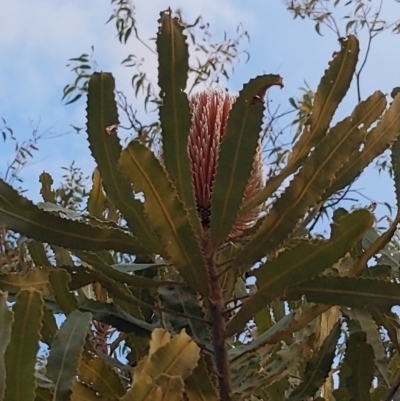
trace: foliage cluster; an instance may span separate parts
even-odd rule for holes
[[[400,219],[399,211],[383,235],[375,230],[372,212],[366,209],[334,211],[330,237],[315,236],[307,227],[324,202],[353,182],[374,159],[390,147],[396,196],[400,200],[400,97],[396,96],[388,103],[385,95],[378,90],[356,106],[350,116],[332,125],[332,118],[356,74],[360,43],[352,34],[342,40],[309,103],[309,112],[299,118],[296,140],[282,167],[269,175],[261,192],[243,205],[243,193],[249,178],[262,126],[265,91],[283,82],[277,75],[260,75],[243,86],[229,115],[212,192],[210,227],[202,225],[197,212],[187,145],[191,122],[186,85],[193,68],[189,65],[188,50],[191,29],[168,11],[161,13],[157,44],[160,92],[151,98],[159,113],[157,130],[163,150],[162,162],[147,137],[139,136],[123,150],[118,137],[118,100],[113,77],[107,73],[86,74],[87,83],[79,90],[87,92],[87,132],[90,150],[97,164],[89,194],[77,191],[83,178],[74,167],[63,190],[54,191],[51,176],[44,172],[40,178],[43,202],[35,205],[1,179],[0,184],[0,224],[22,235],[13,253],[4,252],[2,258],[0,313],[0,398],[7,400],[225,400],[391,400],[398,388],[399,318],[390,308],[399,304],[397,226]],[[234,240],[228,236],[238,217],[263,204],[264,210],[252,227]],[[118,7],[114,18],[125,42],[134,30],[134,25],[124,24]],[[42,343],[49,351],[46,365],[38,363],[37,354]],[[125,1],[112,1],[129,17]],[[55,318],[61,314],[66,317],[60,328]],[[76,206],[87,197],[85,210]],[[289,182],[282,193],[276,194],[284,182]]]

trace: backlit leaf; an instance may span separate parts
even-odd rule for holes
[[[47,366],[47,375],[53,381],[55,386],[54,391],[54,398],[58,401],[69,401],[72,390],[72,386],[75,381],[81,356],[91,320],[91,313],[74,311],[69,314],[67,318],[60,328],[57,333],[49,354]]]
[[[159,31],[157,37],[157,48],[159,61],[158,76],[158,81],[162,103],[159,108],[163,147],[162,157],[166,168],[173,179],[180,198],[186,207],[191,221],[195,228],[196,232],[200,232],[201,226],[197,213],[192,182],[192,175],[187,147],[189,133],[191,125],[191,117],[188,99],[185,92],[188,74],[188,46],[186,42],[186,37],[183,33],[183,27],[177,18],[173,18],[168,12],[162,12],[159,22]]]
[[[136,191],[143,192],[145,200],[144,206],[148,219],[156,230],[171,260],[191,287],[206,296],[209,292],[208,283],[208,278],[203,255],[200,246],[183,205],[167,177],[166,172],[152,151],[138,141],[133,140],[128,147],[122,152],[119,165],[123,173],[129,180]]]
[[[239,209],[242,204],[245,189],[252,171],[260,134],[264,110],[264,94],[273,85],[283,86],[281,77],[277,75],[263,75],[251,80],[242,90],[233,105],[228,118],[226,131],[222,140],[217,166],[215,181],[212,192],[211,209],[211,241],[218,247],[227,237],[239,214]]]
[[[119,123],[114,91],[116,82],[110,73],[94,73],[89,79],[87,111],[87,132],[91,151],[99,169],[105,191],[114,204],[124,216],[131,231],[149,250],[162,254],[158,246],[157,237],[145,217],[143,211],[143,206],[140,200],[136,199],[129,184],[120,174],[117,165],[122,149],[116,131]]]
[[[35,397],[36,380],[35,377],[35,368],[37,361],[37,353],[39,349],[40,332],[42,324],[41,322],[43,314],[43,301],[40,293],[36,290],[23,290],[18,295],[15,303],[13,307],[14,317],[14,323],[12,327],[11,340],[8,346],[5,356],[6,378],[6,386],[5,390],[4,401],[33,401]]]
[[[43,211],[27,199],[19,194],[9,185],[0,179],[0,224],[3,224],[10,229],[18,232],[30,238],[67,248],[91,250],[95,251],[105,249],[110,249],[125,253],[135,254],[143,252],[143,248],[134,237],[118,229],[112,228],[101,228],[59,217],[54,214]]]
[[[247,321],[274,299],[282,295],[286,287],[305,280],[321,273],[346,254],[353,244],[362,237],[365,232],[373,223],[373,216],[364,208],[342,217],[332,231],[332,238],[328,241],[301,241],[293,247],[286,250],[264,264],[260,268],[255,270],[258,291],[245,301],[239,311],[228,325],[228,336],[242,328]]]

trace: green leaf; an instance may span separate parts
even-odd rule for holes
[[[186,42],[186,37],[183,33],[183,27],[179,22],[178,18],[172,18],[170,13],[162,12],[159,21],[160,25],[156,43],[159,61],[158,76],[158,81],[162,103],[159,108],[162,135],[163,151],[162,155],[165,166],[174,181],[179,197],[187,208],[190,219],[197,233],[201,233],[201,226],[196,210],[196,206],[192,181],[192,175],[188,151],[188,138],[191,125],[191,117],[188,99],[185,91],[188,74],[188,46]]]
[[[282,183],[285,179],[295,172],[300,167],[312,148],[318,144],[325,135],[331,121],[339,105],[349,89],[352,78],[354,74],[358,58],[359,50],[358,40],[354,36],[350,36],[346,39],[341,39],[341,48],[339,52],[334,53],[334,56],[321,80],[315,95],[314,106],[310,118],[305,130],[298,141],[293,148],[287,165],[279,175],[273,178],[257,196],[247,204],[243,211],[244,213],[256,205],[261,203],[269,198]]]
[[[284,295],[289,299],[298,299],[304,294],[308,301],[317,303],[353,307],[361,309],[370,308],[376,308],[387,311],[392,307],[396,305],[400,305],[400,284],[376,279],[372,279],[337,277],[317,277],[311,280],[305,281],[295,286],[287,288]]]
[[[157,386],[155,393],[152,398],[152,400],[157,401],[162,401],[166,400],[171,401],[180,401],[182,400],[184,385],[182,378],[178,376],[173,376],[162,374],[157,378],[155,383]]]
[[[391,157],[393,169],[393,177],[395,189],[396,199],[397,206],[399,207],[400,203],[400,137],[398,137],[396,141],[394,143],[391,150]]]
[[[7,300],[8,294],[5,292],[0,292],[0,399],[3,400],[5,390],[6,380],[6,369],[4,356],[6,352],[7,347],[11,339],[12,325],[14,321],[14,314],[9,308],[7,304]]]
[[[112,128],[119,123],[118,118],[117,106],[114,98],[115,82],[111,74],[107,73],[95,73],[90,77],[88,91],[87,118],[87,133],[91,151],[98,166],[106,193],[114,204],[124,216],[131,231],[141,242],[145,246],[152,252],[163,254],[160,251],[157,237],[145,217],[143,211],[143,206],[141,202],[135,198],[129,183],[122,177],[117,167],[118,160],[122,149],[118,138],[115,134]]]
[[[156,325],[152,325],[129,314],[118,306],[112,303],[105,303],[84,298],[79,300],[79,308],[81,311],[90,312],[93,316],[94,319],[110,325],[122,332],[129,333],[133,333],[140,337],[149,338],[151,333],[154,329]]]
[[[69,250],[66,249],[55,245],[50,246],[54,254],[56,261],[56,265],[59,266],[64,266],[62,267],[70,266],[70,267],[74,266],[74,262],[69,251]]]
[[[71,267],[65,266],[65,269],[71,274],[72,280],[70,286],[71,290],[96,282],[101,284],[112,296],[133,305],[134,305],[154,311],[155,306],[142,301],[140,298],[133,296],[131,292],[125,284],[115,281],[99,270],[98,270],[93,274],[88,268],[86,271],[82,271],[86,266]]]
[[[389,108],[383,115],[376,127],[369,131],[362,149],[357,149],[351,156],[346,164],[336,174],[335,179],[330,187],[326,191],[323,196],[325,200],[332,194],[348,185],[355,180],[370,163],[374,159],[388,148],[396,139],[399,135],[400,131],[400,96],[397,96]]]
[[[252,341],[246,344],[240,345],[233,348],[229,350],[229,359],[232,361],[239,359],[245,355],[255,352],[258,349],[268,344],[274,344],[278,342],[276,338],[288,328],[292,325],[295,319],[295,315],[292,311],[270,328],[257,337]]]
[[[188,317],[178,316],[173,314],[165,314],[172,326],[175,332],[179,332],[184,328],[191,337],[199,344],[206,346],[211,344],[211,334],[209,325],[205,324],[206,318],[199,300],[198,294],[189,287],[167,285],[158,289],[159,295],[162,305],[171,311],[183,312]]]
[[[345,362],[351,370],[351,374],[346,379],[347,390],[350,396],[351,401],[366,401],[370,400],[370,390],[374,374],[374,356],[372,346],[366,342],[366,334],[363,332],[357,332],[352,334],[351,334],[346,344]]]
[[[37,268],[30,270],[26,273],[0,273],[0,290],[4,291],[8,291],[15,294],[21,290],[33,288],[41,292],[43,298],[53,296],[53,291],[48,279],[49,273],[52,270],[48,268]]]
[[[76,297],[70,291],[68,285],[71,280],[71,277],[67,271],[63,269],[58,269],[50,272],[49,276],[49,280],[53,288],[54,292],[55,298],[62,311],[67,315],[76,310],[78,305]]]
[[[275,85],[283,86],[281,77],[277,75],[263,75],[251,80],[243,88],[230,111],[226,129],[221,145],[218,161],[215,181],[213,185],[211,205],[211,240],[217,248],[227,237],[239,214],[239,209],[242,204],[245,189],[250,177],[259,144],[259,140],[264,110],[264,95],[267,89]]]
[[[36,266],[44,266],[49,267],[52,265],[51,264],[47,257],[44,245],[42,242],[32,240],[27,243],[28,247],[29,253]]]
[[[99,170],[96,168],[93,173],[92,180],[92,188],[89,195],[87,206],[88,212],[93,216],[102,220],[103,216],[103,212],[106,207],[106,200],[107,202],[106,196],[103,190],[103,186]]]
[[[79,369],[79,379],[91,387],[102,396],[110,397],[111,400],[116,400],[126,392],[117,373],[111,368],[100,358],[95,358],[88,361],[82,360],[81,361]]]
[[[314,98],[314,106],[310,117],[308,130],[304,133],[294,147],[289,160],[289,164],[293,164],[293,169],[296,170],[307,156],[311,148],[317,144],[325,135],[331,121],[339,105],[348,91],[357,65],[359,50],[359,43],[355,36],[351,35],[345,39],[340,39],[341,48],[339,52],[334,53],[333,58],[330,62],[328,68],[325,73],[320,82]]]
[[[289,375],[293,368],[295,366],[303,362],[310,355],[313,345],[314,337],[313,335],[308,337],[304,336],[300,342],[294,342],[288,346],[279,350],[270,357],[263,366],[263,374],[253,374],[259,371],[259,366],[257,367],[257,371],[250,375],[237,383],[234,383],[233,389],[235,393],[251,395],[255,388],[268,387],[280,380],[282,378]]]
[[[44,307],[43,310],[42,326],[41,333],[41,340],[45,343],[50,347],[53,341],[58,328],[57,325],[56,321],[55,316],[47,307]]]
[[[121,398],[121,401],[135,401],[154,400],[152,396],[157,389],[157,385],[156,380],[162,375],[175,376],[179,376],[185,379],[190,376],[196,366],[200,356],[200,349],[183,330],[181,333],[170,339],[169,333],[162,329],[156,329],[152,334],[152,340],[150,344],[149,356],[140,362],[135,369],[133,379],[133,385],[126,395]]]
[[[47,369],[47,375],[55,383],[54,394],[54,398],[58,401],[69,401],[72,390],[72,386],[75,381],[82,352],[91,319],[91,314],[77,311],[72,311],[68,316],[57,333],[48,358]]]
[[[340,323],[336,323],[333,327],[329,335],[325,339],[319,350],[313,354],[312,358],[308,361],[303,374],[300,380],[301,384],[293,390],[287,401],[293,401],[305,399],[309,397],[313,397],[317,391],[323,384],[332,368],[332,364],[335,357],[336,346],[341,334]]]
[[[273,205],[266,217],[260,223],[260,227],[252,240],[238,257],[237,263],[254,263],[281,244],[294,229],[300,218],[313,206],[324,198],[326,190],[335,179],[336,174],[349,159],[353,152],[361,146],[369,126],[383,111],[382,94],[376,93],[363,102],[358,104],[351,115],[338,123],[315,146],[314,150],[305,161],[302,167],[279,198]]]
[[[103,398],[99,398],[95,391],[79,382],[75,381],[72,386],[72,394],[70,400],[73,401],[97,401],[105,399]],[[52,401],[55,399],[53,398],[52,397]]]
[[[356,309],[346,309],[345,314],[351,317],[351,318],[359,323],[361,330],[365,332],[367,341],[372,347],[374,352],[374,364],[376,369],[379,373],[382,378],[384,379],[385,383],[389,383],[390,375],[388,364],[379,328],[373,319],[370,313],[364,310]]]
[[[268,261],[255,271],[257,282],[258,291],[246,301],[227,327],[227,336],[232,335],[243,327],[247,321],[274,299],[282,295],[286,287],[294,285],[321,273],[346,254],[351,247],[366,231],[373,223],[373,217],[369,211],[362,209],[341,217],[336,226],[332,226],[332,233],[330,241],[300,241],[297,245],[282,252],[275,258]]]
[[[50,174],[43,172],[39,177],[39,181],[41,184],[41,188],[40,192],[42,196],[45,201],[55,203],[55,193],[52,189],[53,180]]]
[[[119,229],[113,228],[102,228],[94,227],[90,225],[66,219],[44,211],[39,208],[27,199],[19,194],[9,185],[0,179],[0,223],[17,232],[39,241],[74,249],[82,249],[96,251],[104,249],[111,249],[119,252],[132,254],[143,253],[143,249],[135,238]]]
[[[145,200],[144,207],[150,222],[157,232],[171,260],[176,266],[184,278],[192,288],[200,292],[203,296],[207,296],[209,291],[207,272],[203,255],[198,241],[191,225],[186,211],[176,192],[172,186],[161,164],[152,151],[138,141],[133,140],[122,153],[119,165],[123,173],[129,180],[137,192],[143,192]]]
[[[36,381],[35,376],[35,368],[37,361],[37,353],[39,349],[40,332],[42,324],[41,322],[43,314],[43,301],[40,292],[33,290],[24,290],[19,293],[13,306],[14,318],[14,323],[12,328],[11,339],[5,354],[6,382],[4,401],[33,401],[35,398]]]
[[[36,396],[35,401],[53,401],[52,395],[49,389],[45,388],[41,388],[39,387],[37,388],[36,389]]]
[[[81,259],[84,263],[90,264],[95,275],[98,271],[102,273],[111,279],[119,283],[126,283],[128,286],[150,288],[153,287],[158,287],[163,284],[161,283],[149,278],[132,274],[128,274],[117,270],[116,265],[111,266],[106,263],[96,254],[88,252],[82,251],[75,251],[74,254]]]
[[[219,396],[217,395],[217,391],[214,385],[211,380],[209,370],[208,372],[204,358],[201,358],[198,365],[194,370],[190,376],[186,379],[185,384],[185,389],[188,401],[219,401]]]

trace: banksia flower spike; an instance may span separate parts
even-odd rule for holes
[[[192,124],[189,136],[188,150],[191,163],[193,182],[198,213],[204,229],[209,226],[211,217],[211,201],[213,185],[215,178],[219,152],[226,128],[228,116],[236,97],[222,90],[208,90],[191,96],[190,103],[192,114]],[[260,190],[262,186],[262,159],[260,147],[254,157],[253,168],[243,198],[243,203],[254,197]],[[259,207],[255,208],[237,220],[229,235],[229,240],[239,237],[244,230],[252,226],[260,211]]]

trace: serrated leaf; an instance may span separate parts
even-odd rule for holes
[[[310,149],[318,143],[323,138],[338,107],[349,89],[357,65],[359,50],[359,45],[358,40],[353,34],[344,39],[340,39],[341,48],[339,52],[336,52],[319,84],[318,88],[315,94],[314,103],[309,123],[309,131],[302,135],[298,142],[294,147],[291,155],[289,163],[296,159],[296,168],[300,166],[302,161],[307,155]]]
[[[165,171],[152,151],[138,141],[132,141],[122,153],[120,158],[119,167],[137,192],[143,192],[145,200],[144,207],[149,220],[157,232],[171,260],[191,287],[200,292],[203,296],[207,296],[209,292],[208,277],[204,259],[200,246],[189,220],[188,215],[170,182]]]
[[[308,397],[313,397],[317,391],[323,384],[327,378],[329,373],[332,368],[332,363],[334,362],[336,346],[341,334],[340,323],[336,323],[333,327],[329,335],[325,339],[319,350],[312,357],[307,363],[305,370],[301,379],[301,384],[293,390],[287,401],[294,401],[307,398]]]
[[[62,311],[67,315],[73,311],[77,309],[78,305],[77,300],[74,294],[70,292],[68,285],[71,280],[71,277],[67,271],[63,269],[58,269],[50,272],[49,276],[49,280],[53,288],[55,298]]]
[[[201,233],[201,226],[196,210],[196,206],[192,181],[192,175],[187,147],[189,133],[191,125],[191,117],[188,99],[185,91],[189,69],[188,62],[189,57],[186,37],[183,33],[183,27],[177,18],[172,18],[168,12],[162,12],[159,21],[160,25],[156,43],[159,61],[158,76],[158,81],[162,103],[159,109],[163,148],[163,161],[168,172],[173,179],[178,192],[179,197],[187,208],[190,219],[197,233]]]
[[[85,268],[84,266],[72,267],[65,266],[64,268],[71,273],[72,281],[70,286],[71,290],[96,282],[102,285],[112,296],[130,304],[153,311],[155,307],[154,305],[146,303],[139,298],[134,296],[126,285],[110,278],[99,270],[94,274],[88,269],[84,272],[81,270]]]
[[[132,274],[128,274],[120,271],[114,267],[119,265],[109,265],[105,262],[96,254],[88,252],[80,251],[75,251],[74,254],[81,259],[84,263],[90,264],[94,273],[98,272],[102,273],[111,279],[120,283],[124,283],[130,286],[139,287],[149,288],[154,287],[158,287],[163,284],[161,283],[149,278]]]
[[[392,307],[396,305],[400,305],[400,284],[381,280],[373,279],[338,277],[317,277],[311,280],[303,282],[293,287],[290,287],[285,290],[285,296],[289,299],[298,299],[304,294],[308,301],[317,303],[353,307],[361,309],[370,308],[376,308],[387,311]]]
[[[49,297],[53,295],[53,291],[48,279],[48,276],[51,269],[47,268],[37,268],[30,270],[26,273],[0,273],[0,290],[16,293],[21,290],[26,289],[33,288],[41,292],[43,298]]]
[[[28,247],[29,253],[36,266],[42,266],[49,267],[52,265],[51,264],[47,257],[46,253],[45,248],[42,242],[32,240],[27,243]]]
[[[264,95],[267,89],[275,85],[283,86],[281,77],[277,75],[263,75],[249,81],[240,92],[229,114],[226,130],[222,141],[218,159],[215,181],[213,185],[211,204],[211,240],[215,247],[219,246],[227,237],[239,214],[239,209],[242,204],[245,189],[252,171],[260,134],[264,110]]]
[[[189,377],[185,381],[185,387],[186,395],[189,401],[219,401],[219,397],[216,389],[212,382],[210,377],[210,373],[207,369],[206,363],[202,357],[197,366]]]
[[[90,300],[90,299],[79,299],[79,308],[81,311],[90,312],[94,319],[110,325],[114,327],[121,332],[132,333],[140,337],[149,338],[156,325],[152,325],[129,314],[117,305],[113,304]]]
[[[278,342],[276,339],[278,335],[285,332],[285,330],[291,326],[295,320],[295,313],[291,312],[270,328],[257,337],[252,341],[246,344],[240,345],[234,348],[230,349],[228,354],[231,361],[234,361],[238,359],[247,354],[253,353],[253,352],[267,344],[274,344]]]
[[[5,390],[6,380],[6,369],[4,356],[6,352],[7,347],[11,339],[12,325],[14,321],[14,314],[9,308],[7,304],[7,300],[8,294],[5,292],[0,292],[0,399],[3,400]]]
[[[366,332],[366,338],[368,343],[372,346],[374,353],[374,363],[375,367],[385,382],[385,383],[389,383],[390,374],[386,357],[379,328],[373,319],[370,313],[364,310],[356,309],[346,310],[346,315],[348,315],[358,322],[362,331]]]
[[[43,172],[39,177],[39,181],[41,184],[41,188],[40,192],[44,200],[46,201],[55,203],[55,193],[52,189],[53,180],[50,174]]]
[[[72,392],[71,396],[70,401],[101,401],[105,398],[99,398],[95,391],[79,382],[75,381],[72,386]],[[52,401],[55,399],[53,397]]]
[[[95,73],[90,77],[88,89],[87,118],[87,133],[91,151],[96,162],[102,178],[105,191],[113,203],[120,211],[124,216],[131,231],[138,239],[145,246],[152,252],[161,254],[157,240],[157,237],[145,217],[143,211],[143,205],[139,200],[135,198],[129,183],[122,177],[117,167],[118,160],[122,149],[118,138],[110,127],[118,126],[118,117],[117,106],[114,95],[115,85],[115,81],[111,74],[107,73]]]
[[[309,337],[305,337],[301,342],[294,342],[289,346],[274,353],[264,365],[263,368],[263,374],[254,374],[252,375],[233,386],[234,393],[251,395],[255,388],[259,388],[262,386],[268,387],[280,380],[282,378],[288,375],[293,368],[305,359],[309,357],[313,344],[313,336]]]
[[[152,396],[152,400],[157,401],[162,401],[166,400],[171,401],[183,401],[183,392],[184,386],[182,378],[178,376],[171,376],[162,374],[157,378],[156,383],[157,387],[156,387]]]
[[[310,208],[326,197],[325,192],[335,178],[336,174],[349,159],[353,152],[360,147],[364,140],[368,127],[381,113],[383,108],[382,101],[382,94],[376,93],[363,102],[358,104],[351,115],[338,123],[316,144],[314,149],[304,162],[302,167],[292,180],[284,192],[273,205],[266,217],[259,223],[260,227],[253,238],[238,257],[237,264],[254,263],[281,244],[295,228],[298,220],[304,216]]]
[[[350,396],[350,401],[366,401],[370,400],[370,390],[374,373],[374,367],[373,358],[374,360],[373,350],[370,344],[366,343],[366,334],[363,332],[358,332],[351,334],[346,344],[345,362],[351,370],[351,374],[346,378],[347,390]]]
[[[293,148],[287,165],[279,175],[273,178],[257,196],[247,204],[243,211],[244,212],[268,199],[277,188],[281,185],[283,181],[298,169],[313,147],[319,143],[324,136],[328,128],[334,114],[349,88],[357,64],[359,49],[358,40],[352,35],[345,39],[341,39],[341,48],[339,52],[336,52],[319,84],[314,100],[314,106],[308,123],[305,130],[298,141]]]
[[[395,188],[396,200],[397,205],[399,208],[400,202],[400,138],[397,138],[397,139],[394,143],[391,149],[391,157],[393,169],[393,179]]]
[[[37,361],[37,354],[39,347],[43,302],[40,292],[33,290],[23,290],[18,295],[15,303],[13,307],[14,319],[14,323],[12,327],[11,340],[7,348],[5,355],[6,381],[4,401],[33,401],[35,398],[36,381],[35,376],[35,368]]]
[[[90,250],[95,251],[106,249],[111,249],[120,252],[133,254],[142,253],[143,249],[134,237],[118,229],[112,228],[103,229],[86,224],[62,218],[53,214],[43,211],[23,196],[19,195],[12,187],[0,179],[0,223],[6,226],[10,229],[18,232],[28,237],[39,241],[61,246],[66,248]]]
[[[103,216],[103,212],[106,207],[106,198],[105,194],[103,190],[102,182],[99,170],[96,168],[93,173],[92,180],[92,187],[89,194],[87,205],[87,210],[91,215],[101,219]]]
[[[77,311],[73,311],[68,316],[60,328],[57,333],[49,354],[47,366],[47,375],[53,381],[55,386],[54,391],[54,398],[58,401],[69,401],[72,390],[72,386],[75,380],[78,370],[79,362],[83,351],[83,347],[92,317],[90,313],[84,313]]]
[[[44,307],[43,310],[42,324],[41,335],[41,340],[49,346],[51,346],[58,328],[56,321],[55,316],[47,307]]]
[[[284,251],[275,258],[263,264],[260,268],[255,270],[258,290],[244,303],[239,311],[228,325],[227,330],[227,336],[232,335],[243,327],[247,321],[274,299],[282,295],[286,287],[294,285],[321,273],[346,254],[351,247],[366,231],[373,223],[373,217],[369,211],[362,209],[342,217],[332,231],[331,239],[327,241],[301,241],[292,248]]]
[[[389,265],[394,275],[398,275],[399,270],[400,254],[396,246],[389,242],[381,249],[379,251],[380,256],[375,255],[375,259],[377,260],[379,264],[370,268],[375,268],[384,267],[380,265]],[[372,228],[366,232],[362,240],[362,245],[365,251],[381,236],[376,229]]]
[[[69,250],[65,249],[65,248],[54,245],[50,245],[51,250],[53,251],[57,266],[64,266],[62,267],[70,266],[70,267],[74,266],[74,261],[73,261],[70,253]]]
[[[324,194],[325,199],[335,192],[345,187],[355,180],[370,163],[373,160],[387,149],[396,139],[399,135],[400,131],[400,96],[397,96],[389,108],[383,115],[376,127],[371,130],[366,137],[364,145],[361,149],[357,149],[351,156],[348,162],[344,165],[342,169],[336,173],[335,179]]]
[[[210,338],[211,336],[210,327],[204,322],[206,318],[205,316],[199,300],[198,294],[188,287],[167,285],[159,288],[158,290],[160,299],[163,305],[164,306],[171,311],[183,312],[188,318],[171,314],[166,314],[175,332],[179,332],[184,328],[191,337],[199,344],[205,346],[211,343]]]
[[[120,401],[148,401],[152,400],[152,393],[157,385],[156,380],[162,375],[175,376],[179,376],[185,379],[189,376],[197,365],[198,360],[200,356],[200,349],[187,334],[183,331],[171,339],[166,331],[162,329],[156,329],[154,334],[157,338],[161,335],[166,340],[162,344],[150,353],[148,357],[141,361],[135,369],[133,386]],[[152,350],[152,344],[150,344],[150,350]]]
[[[111,368],[100,358],[96,358],[88,361],[82,360],[81,361],[79,369],[79,379],[91,387],[102,396],[110,397],[111,400],[116,400],[126,392],[117,373]]]

